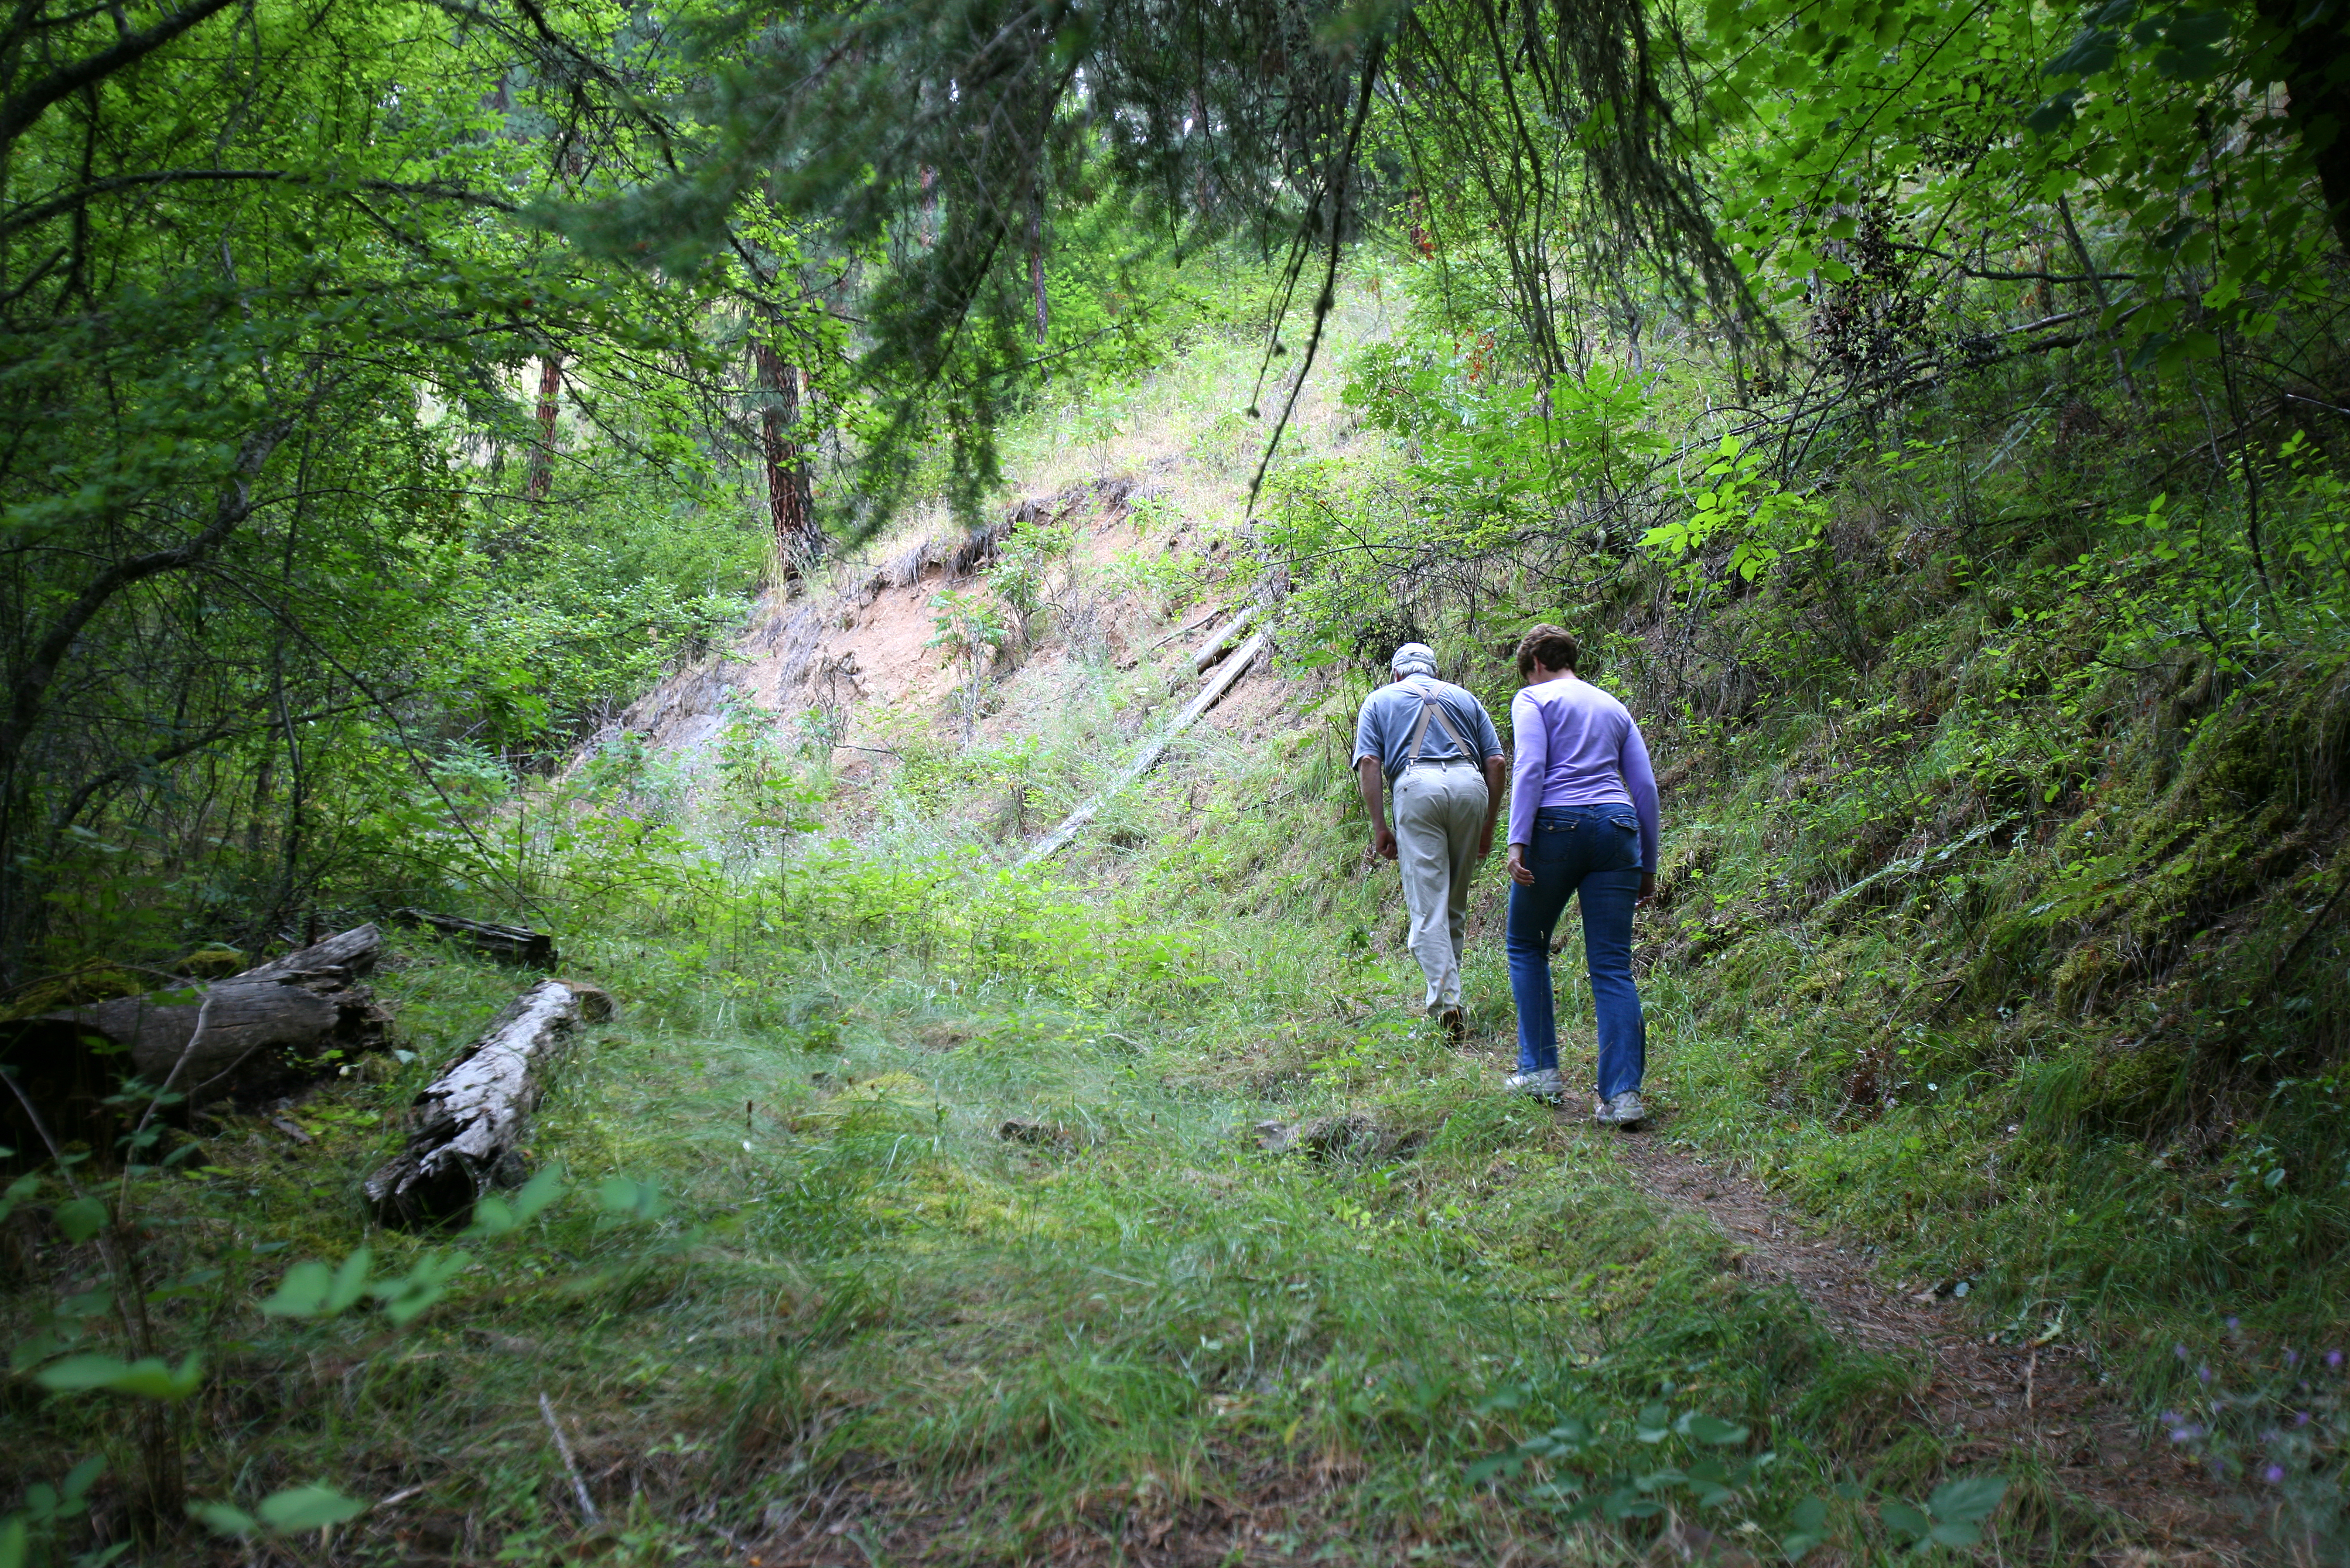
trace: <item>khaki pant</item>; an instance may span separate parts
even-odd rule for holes
[[[1461,1004],[1460,961],[1469,897],[1490,798],[1482,769],[1473,765],[1409,766],[1396,777],[1393,787],[1395,831],[1405,899],[1410,919],[1408,944],[1427,979],[1426,1006],[1430,1012]]]

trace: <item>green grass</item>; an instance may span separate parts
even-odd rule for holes
[[[1522,1490],[1471,1484],[1469,1464],[1572,1413],[1602,1428],[1591,1470],[1653,1457],[1629,1436],[1632,1414],[1656,1399],[1749,1425],[1778,1461],[1721,1521],[1783,1530],[1790,1503],[1835,1469],[1873,1466],[1885,1435],[1870,1415],[1916,1372],[1843,1349],[1788,1295],[1750,1289],[1706,1225],[1660,1213],[1633,1192],[1607,1142],[1494,1096],[1488,1070],[1441,1047],[1389,1005],[1393,977],[1279,920],[1189,928],[1180,957],[1143,984],[1040,955],[995,923],[1002,887],[956,871],[934,881],[924,937],[892,948],[839,939],[847,910],[758,949],[737,948],[720,928],[748,906],[707,909],[694,926],[574,944],[627,1011],[580,1043],[537,1118],[532,1162],[569,1172],[570,1193],[515,1235],[464,1242],[475,1262],[404,1331],[365,1311],[315,1324],[255,1312],[286,1262],[373,1245],[381,1274],[450,1240],[372,1233],[359,1222],[357,1184],[395,1142],[391,1113],[515,982],[443,951],[422,955],[387,981],[414,1064],[338,1081],[294,1112],[318,1140],[300,1147],[251,1117],[206,1127],[193,1170],[141,1190],[155,1275],[228,1271],[159,1308],[168,1344],[208,1346],[206,1386],[181,1409],[192,1494],[251,1509],[272,1490],[321,1480],[363,1500],[421,1488],[386,1517],[347,1525],[335,1561],[376,1561],[400,1538],[455,1542],[461,1560],[556,1561],[581,1524],[536,1402],[546,1394],[569,1433],[623,1561],[785,1532],[825,1500],[880,1554],[920,1549],[940,1561],[1025,1561],[1071,1539],[1129,1542],[1253,1497],[1295,1560],[1382,1560],[1402,1546],[1452,1561],[1628,1553],[1640,1535],[1555,1526]],[[125,1407],[110,1397],[47,1397],[12,1383],[12,1453],[114,1456],[109,1505],[123,1497]],[[1254,1121],[1367,1109],[1409,1137],[1404,1157],[1361,1164],[1260,1153]],[[9,1301],[19,1335],[93,1261],[52,1238],[32,1247]],[[1085,918],[1107,940],[1132,915],[1035,886],[1021,889],[1033,921]],[[607,1213],[593,1194],[614,1175],[659,1189],[656,1218]],[[1006,1142],[996,1129],[1015,1116],[1066,1129],[1066,1141]],[[1908,1447],[1889,1473],[1906,1484],[1932,1473],[1932,1449]],[[993,968],[973,951],[975,931],[1014,958]]]

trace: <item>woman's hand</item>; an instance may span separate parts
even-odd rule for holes
[[[1513,843],[1509,847],[1507,858],[1507,870],[1512,880],[1521,886],[1532,887],[1534,882],[1534,876],[1523,861],[1523,846]]]

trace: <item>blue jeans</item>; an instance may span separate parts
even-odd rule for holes
[[[1586,949],[1596,1016],[1598,1094],[1603,1100],[1639,1088],[1645,1066],[1645,1020],[1631,971],[1631,923],[1642,877],[1638,820],[1630,805],[1541,807],[1522,858],[1534,877],[1532,887],[1512,882],[1505,946],[1519,1024],[1519,1065],[1523,1073],[1557,1067],[1557,1048],[1549,958],[1551,936],[1570,896],[1579,893]]]

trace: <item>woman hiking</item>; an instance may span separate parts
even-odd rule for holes
[[[1596,1121],[1631,1131],[1646,1119],[1639,1091],[1645,1065],[1645,1022],[1630,964],[1633,909],[1653,897],[1659,834],[1658,797],[1650,763],[1638,726],[1621,702],[1575,675],[1580,646],[1560,627],[1538,623],[1517,644],[1517,663],[1524,685],[1512,701],[1514,744],[1507,867],[1512,881],[1505,948],[1519,1023],[1519,1071],[1506,1081],[1511,1090],[1543,1097],[1561,1096],[1549,959],[1551,935],[1569,897],[1578,894],[1598,1033]]]

